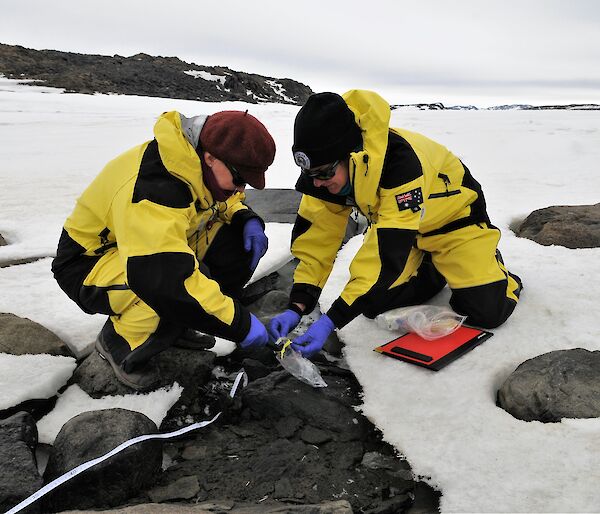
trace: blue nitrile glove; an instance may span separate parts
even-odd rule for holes
[[[269,326],[269,333],[275,341],[282,337],[286,336],[299,324],[301,317],[298,313],[288,308],[287,310],[271,319]]]
[[[259,261],[266,252],[268,247],[268,239],[265,233],[262,225],[259,220],[255,218],[250,218],[245,224],[243,228],[243,241],[245,252],[252,252],[250,267],[253,272],[256,268]]]
[[[292,348],[306,357],[310,357],[321,350],[327,338],[334,330],[335,326],[331,319],[327,315],[323,315],[314,323],[309,327],[305,333],[292,341]]]
[[[246,336],[242,342],[241,340],[240,346],[245,349],[249,347],[258,347],[266,345],[269,339],[268,334],[266,328],[263,324],[254,314],[250,314],[250,328]]]

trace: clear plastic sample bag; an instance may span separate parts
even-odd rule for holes
[[[284,369],[299,380],[315,388],[327,387],[327,383],[323,379],[317,366],[312,362],[294,350],[289,344],[289,339],[285,338],[280,338],[275,345],[283,349],[276,352],[276,357]]]
[[[388,330],[406,332],[412,332],[416,333],[427,340],[434,340],[450,334],[457,330],[464,322],[466,317],[456,313],[451,309],[447,307],[428,305],[418,305],[394,309],[378,315],[375,319],[377,325]]]

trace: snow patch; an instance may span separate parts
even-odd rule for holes
[[[208,81],[211,81],[220,82],[223,86],[226,80],[226,77],[222,75],[215,75],[205,71],[195,70],[188,70],[183,72],[195,78],[201,78]]]
[[[117,396],[106,396],[94,400],[77,385],[70,386],[59,398],[54,409],[37,423],[39,442],[52,445],[62,426],[74,417],[84,412],[117,408],[125,409],[143,413],[155,423],[159,428],[168,411],[180,398],[183,388],[175,382],[171,387],[164,388],[144,394],[136,394]]]

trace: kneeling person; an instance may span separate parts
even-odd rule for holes
[[[303,194],[292,234],[291,251],[299,260],[290,297],[289,309],[272,320],[269,330],[274,338],[285,336],[298,325],[302,315],[312,311],[332,270],[352,208],[358,209],[369,221],[363,243],[350,265],[350,279],[329,310],[294,341],[292,346],[306,356],[319,352],[331,331],[344,326],[361,313],[371,318],[390,309],[426,302],[448,284],[452,291],[450,304],[456,312],[467,316],[467,323],[485,328],[495,327],[505,322],[517,304],[521,289],[521,279],[506,269],[497,249],[501,232],[490,223],[482,189],[465,165],[445,147],[420,134],[389,126],[390,105],[373,91],[351,90],[342,97],[331,92],[311,95],[296,117],[294,129],[294,160],[302,171],[295,188]]]
[[[137,390],[148,390],[159,383],[157,367],[150,358],[176,343],[186,330],[192,329],[234,341],[243,347],[264,345],[268,342],[267,328],[237,300],[268,246],[262,219],[242,202],[246,184],[261,190],[265,185],[265,172],[274,160],[275,142],[262,123],[247,112],[225,111],[211,115],[188,118],[172,110],[163,114],[154,126],[154,139],[129,150],[109,163],[82,194],[64,226],[52,268],[56,280],[69,297],[85,312],[105,314],[109,316],[96,341],[96,349],[112,365],[118,380]]]

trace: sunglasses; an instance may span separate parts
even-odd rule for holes
[[[232,181],[234,185],[239,187],[243,187],[247,185],[247,183],[243,178],[237,169],[232,165],[225,163],[224,163],[227,168],[232,176]]]
[[[332,163],[332,164],[313,169],[301,168],[301,172],[308,177],[313,179],[324,180],[328,180],[332,178],[335,174],[337,168],[341,161],[339,159]]]

